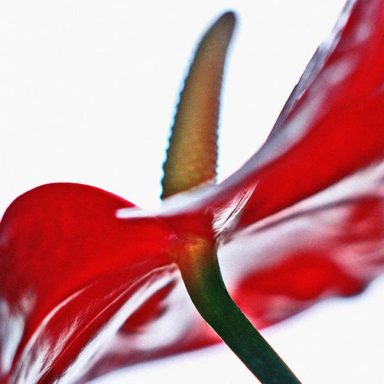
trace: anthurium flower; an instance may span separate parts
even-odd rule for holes
[[[219,339],[194,308],[183,286],[183,280],[196,307],[238,355],[242,354],[231,333],[237,321],[241,322],[240,338],[248,332],[254,338],[253,330],[235,316],[222,317],[234,309],[220,282],[219,259],[231,296],[256,327],[263,327],[276,323],[328,297],[353,295],[362,291],[384,268],[382,183],[384,146],[384,42],[384,0],[351,0],[347,4],[330,39],[318,49],[284,108],[264,146],[234,174],[219,184],[214,184],[216,173],[216,130],[221,79],[227,49],[234,26],[234,16],[230,13],[223,15],[206,34],[199,46],[181,97],[164,169],[162,207],[152,212],[141,210],[128,201],[96,188],[79,184],[61,183],[41,186],[17,198],[6,211],[0,224],[0,384],[81,383],[115,368],[212,344]]]

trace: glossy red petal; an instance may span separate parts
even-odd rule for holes
[[[382,249],[384,238],[383,184],[384,128],[384,40],[384,2],[377,0],[348,2],[331,40],[318,50],[280,116],[264,147],[236,174],[223,183],[221,192],[229,194],[240,189],[236,183],[248,185],[249,189],[244,206],[228,226],[226,245],[222,248],[223,259],[234,259],[227,264],[237,265],[238,273],[233,267],[229,273],[229,280],[233,279],[234,294],[239,305],[261,326],[269,325],[292,315],[323,299],[333,296],[358,294],[373,279],[384,271],[384,256]]]
[[[19,197],[7,210],[0,225],[0,254],[2,267],[0,271],[0,343],[1,383],[51,383],[64,374],[66,382],[78,382],[89,376],[87,372],[95,362],[103,359],[107,364],[101,369],[105,370],[120,363],[119,354],[123,354],[124,363],[138,361],[163,354],[164,344],[169,353],[190,347],[198,342],[194,337],[189,341],[185,334],[197,319],[196,313],[179,326],[174,320],[177,307],[177,295],[168,296],[169,292],[179,281],[179,276],[167,254],[175,239],[175,235],[164,223],[157,219],[131,220],[125,221],[117,219],[115,214],[119,208],[133,206],[126,201],[96,188],[74,184],[52,184],[37,188]],[[166,313],[166,332],[155,328]],[[169,310],[170,302],[174,307]],[[181,338],[183,343],[176,343]]]
[[[284,109],[264,147],[232,178],[237,182],[242,180],[252,186],[244,207],[233,222],[223,251],[239,259],[244,256],[247,273],[238,278],[236,292],[239,304],[253,316],[258,324],[267,325],[283,319],[327,297],[338,295],[349,295],[357,293],[384,270],[384,258],[382,247],[384,239],[383,216],[384,94],[382,85],[384,81],[384,2],[375,0],[349,2],[334,34],[334,39],[320,48]],[[262,304],[257,307],[250,304],[250,297]],[[232,183],[231,178],[223,184],[223,190]]]
[[[333,42],[326,45],[327,53],[320,51],[315,57],[315,64],[310,64],[309,73],[305,73],[302,81],[305,85],[299,84],[291,107],[291,100],[277,123],[264,149],[260,151],[260,156],[277,150],[282,154],[262,171],[255,192],[243,213],[240,226],[244,226],[254,221],[271,214],[323,189],[352,173],[358,171],[383,160],[384,152],[384,95],[382,86],[384,79],[384,45],[382,39],[384,32],[384,5],[381,0],[349,2],[346,12],[351,8],[351,14],[343,29],[337,32]],[[280,192],[274,194],[277,184]]]
[[[169,200],[160,215],[173,217],[187,213],[198,216],[207,210],[218,216],[241,205],[241,212],[232,226],[233,230],[238,230],[331,186],[345,177],[381,161],[384,155],[384,113],[384,95],[382,86],[384,79],[384,43],[382,39],[384,32],[384,4],[382,0],[348,1],[329,42],[322,45],[314,56],[276,123],[265,145],[236,172],[220,184],[194,193],[187,193]]]
[[[374,278],[384,270],[382,247],[384,238],[383,221],[384,93],[384,0],[359,0],[348,2],[329,41],[320,47],[286,105],[265,145],[241,168],[221,184],[170,198],[157,213],[174,226],[201,236],[208,236],[195,221],[205,215],[222,241],[219,257],[236,300],[257,325],[265,326],[288,317],[322,299],[337,295],[351,295],[359,292]],[[120,217],[134,217],[136,213],[122,211]]]
[[[361,292],[373,279],[384,271],[384,209],[382,169],[373,168],[368,171],[343,180],[332,188],[312,197],[235,234],[221,249],[220,259],[228,281],[234,289],[233,294],[240,307],[261,327],[271,325],[307,308],[317,302],[335,296],[350,296]]]

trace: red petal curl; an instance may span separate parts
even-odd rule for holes
[[[235,173],[219,185],[181,194],[170,199],[155,213],[180,230],[202,236],[210,236],[201,230],[202,217],[211,224],[221,242],[219,256],[224,272],[240,307],[260,326],[272,324],[300,311],[318,301],[331,296],[350,295],[360,292],[369,282],[384,270],[383,244],[384,236],[383,224],[384,130],[384,0],[351,0],[347,4],[330,39],[318,49],[287,103],[264,146]],[[136,212],[121,212],[120,217],[134,217]]]
[[[186,336],[195,323],[201,324],[195,313],[179,326],[176,320],[178,304],[189,300],[186,295],[180,300],[177,295],[167,295],[179,282],[179,274],[167,255],[176,238],[172,230],[159,219],[120,220],[116,218],[116,210],[134,205],[100,189],[78,184],[51,184],[34,189],[15,200],[6,212],[0,225],[0,255],[1,259],[0,282],[1,299],[0,304],[0,339],[1,383],[51,383],[63,375],[68,382],[81,382],[88,378],[121,365],[159,356],[190,348],[200,342],[195,338]],[[166,330],[159,328],[159,323],[166,312]],[[87,373],[94,366],[93,373]],[[103,366],[97,365],[102,360]]]

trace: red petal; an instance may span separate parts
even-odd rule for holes
[[[248,203],[241,220],[242,227],[254,221],[271,214],[323,189],[352,173],[359,171],[383,159],[384,151],[384,94],[383,90],[384,74],[384,46],[382,38],[384,31],[384,2],[375,0],[356,2],[350,16],[343,29],[336,34],[334,41],[326,45],[315,57],[294,94],[282,114],[265,146],[251,163],[259,158],[271,156],[275,157],[268,166],[251,176],[257,178],[257,189]],[[275,153],[280,152],[277,159]],[[347,8],[351,7],[352,1]]]
[[[1,371],[0,382],[35,383],[50,383],[65,372],[67,380],[78,383],[97,360],[104,359],[108,364],[103,367],[104,371],[118,364],[136,361],[163,354],[164,344],[170,353],[197,343],[195,339],[189,340],[184,334],[196,320],[196,316],[187,317],[184,325],[172,327],[177,303],[173,295],[166,302],[164,298],[179,280],[178,273],[166,254],[175,237],[166,225],[156,218],[124,221],[116,218],[117,209],[133,205],[97,188],[73,184],[52,184],[37,188],[18,198],[6,212],[0,226],[0,256],[2,261],[0,273],[1,304],[0,309],[1,326],[0,351]],[[162,337],[155,325],[166,311],[168,315],[168,330]],[[183,336],[184,343],[168,346]],[[168,314],[169,301],[175,308]],[[115,337],[119,329],[125,323],[120,333]],[[131,321],[129,317],[136,312]]]
[[[380,0],[348,1],[330,41],[320,47],[286,105],[265,145],[238,171],[219,185],[169,199],[163,210],[157,213],[178,228],[204,236],[210,235],[200,229],[203,215],[211,221],[225,243],[221,248],[221,258],[231,259],[228,275],[238,274],[232,277],[238,299],[259,324],[269,324],[284,318],[325,297],[358,292],[384,269],[384,261],[381,250],[384,234],[379,230],[384,219],[382,208],[384,137],[384,1]],[[295,281],[298,274],[302,275],[300,289]],[[293,273],[293,265],[299,272]]]
[[[216,214],[235,208],[246,195],[247,203],[238,216],[234,230],[243,228],[327,188],[347,176],[381,161],[384,155],[384,94],[383,90],[384,76],[384,2],[380,0],[349,1],[340,18],[331,40],[322,45],[315,55],[284,109],[264,146],[234,174],[219,185],[193,193],[186,193],[173,199],[182,201],[177,205],[171,199],[159,215],[176,217],[188,213],[198,217],[208,210]]]
[[[324,192],[262,221],[243,231],[236,233],[222,249],[220,258],[228,280],[234,288],[233,293],[239,305],[255,322],[259,326],[266,326],[282,320],[307,308],[317,302],[333,296],[347,296],[359,293],[377,276],[384,271],[384,201],[380,188],[381,180],[369,180],[369,173],[358,175],[342,182],[333,189]],[[360,188],[353,188],[356,182],[360,182]]]
[[[247,270],[246,275],[238,278],[236,291],[239,303],[251,313],[259,324],[267,325],[285,318],[324,298],[335,295],[348,295],[360,292],[370,281],[384,270],[384,256],[382,249],[384,238],[383,226],[384,218],[383,204],[384,108],[384,40],[384,2],[377,0],[349,2],[344,15],[339,22],[339,29],[330,43],[324,45],[315,56],[282,113],[264,147],[239,172],[223,183],[223,191],[228,192],[241,182],[255,188],[242,211],[232,225],[227,247],[233,249],[229,253],[238,259],[244,257]],[[253,266],[246,254],[252,254]],[[252,305],[250,297],[261,306]]]
[[[359,292],[384,269],[383,243],[384,239],[383,225],[384,219],[383,205],[384,107],[384,1],[380,0],[348,1],[331,40],[318,50],[283,111],[265,145],[237,172],[219,185],[170,198],[162,210],[157,213],[177,228],[204,236],[210,235],[201,231],[202,215],[212,222],[223,241],[220,259],[227,267],[227,275],[239,304],[261,326],[281,320],[329,296],[354,294]],[[136,215],[133,211],[127,217]]]

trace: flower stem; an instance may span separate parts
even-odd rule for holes
[[[203,247],[200,242],[186,258],[180,258],[177,262],[187,289],[194,304],[202,316],[207,322],[259,380],[264,384],[296,384],[301,383],[283,361],[244,315],[231,298],[224,284],[215,251],[210,247]]]

